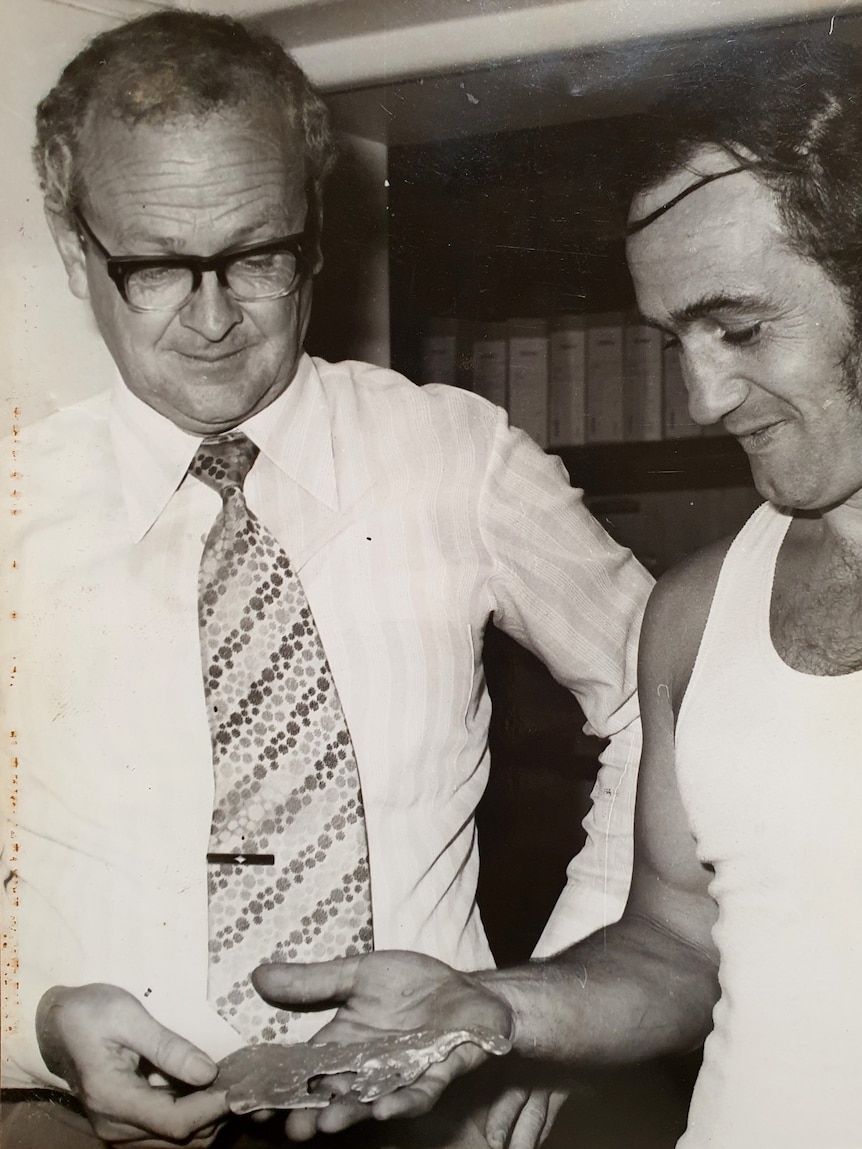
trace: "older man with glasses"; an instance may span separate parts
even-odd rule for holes
[[[16,448],[22,500],[10,574],[16,668],[7,729],[17,730],[17,800],[8,885],[17,961],[4,1085],[20,1090],[4,1114],[4,1146],[224,1144],[253,1134],[226,1121],[225,1093],[209,1089],[219,1058],[247,1042],[303,1040],[324,1022],[267,1005],[249,979],[261,961],[315,960],[391,947],[413,948],[467,970],[492,960],[475,901],[478,860],[474,813],[487,781],[489,700],[482,671],[483,630],[490,618],[529,648],[577,695],[595,732],[609,738],[587,850],[570,868],[570,883],[543,939],[547,954],[621,913],[629,881],[634,780],[640,741],[635,692],[635,645],[650,578],[590,517],[562,469],[482,399],[448,387],[417,388],[393,372],[357,362],[329,364],[302,352],[320,254],[321,190],[333,153],[324,105],[278,43],[221,18],[171,11],[106,32],[74,59],[39,108],[37,154],[48,220],[75,296],[87,301],[120,375],[114,391],[60,412],[23,433]],[[495,1106],[487,1128],[532,1145],[549,1115],[546,1092]],[[466,1119],[444,1143],[486,1146],[485,1124]]]

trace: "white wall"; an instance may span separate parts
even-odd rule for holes
[[[67,288],[62,265],[55,251],[42,214],[40,193],[30,157],[36,103],[53,85],[62,67],[90,37],[115,23],[110,17],[41,0],[4,0],[0,5],[0,39],[4,57],[0,71],[4,165],[0,185],[0,388],[2,392],[2,438],[11,429],[14,408],[19,408],[21,426],[98,388],[111,378],[112,363],[98,336],[87,305],[73,298]]]

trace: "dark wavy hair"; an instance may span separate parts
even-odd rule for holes
[[[675,78],[671,91],[648,116],[648,137],[630,191],[633,196],[651,189],[688,163],[699,149],[707,145],[720,145],[773,190],[789,237],[798,253],[817,262],[841,291],[855,318],[856,336],[862,338],[862,67],[857,49],[833,39],[777,39],[741,36],[708,51]]]
[[[65,68],[53,90],[39,103],[36,117],[37,137],[33,155],[47,206],[71,221],[71,213],[86,193],[80,159],[84,132],[97,116],[116,118],[130,125],[158,123],[186,115],[203,118],[216,111],[244,106],[281,109],[287,126],[298,131],[303,139],[310,222],[318,220],[323,183],[334,162],[335,150],[326,107],[306,76],[274,37],[251,30],[235,19],[188,11],[163,11],[130,21],[95,37]]]

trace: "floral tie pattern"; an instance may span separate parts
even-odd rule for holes
[[[248,1042],[285,1040],[297,1015],[271,1007],[256,995],[249,973],[262,961],[311,961],[364,952],[373,948],[368,851],[359,777],[354,751],[329,665],[303,589],[285,552],[247,506],[242,486],[259,450],[245,435],[235,433],[202,441],[189,473],[219,492],[224,503],[205,543],[199,575],[199,615],[203,676],[213,745],[215,792],[208,870],[209,908],[209,1000]]]

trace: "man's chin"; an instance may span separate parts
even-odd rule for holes
[[[811,478],[807,481],[804,475],[781,476],[774,473],[763,472],[758,474],[758,468],[752,467],[754,486],[761,497],[776,506],[793,512],[816,514],[824,512],[845,501],[844,495],[834,493],[827,484],[820,483]]]
[[[242,423],[270,403],[275,395],[265,398],[251,398],[245,403],[234,393],[223,393],[207,397],[203,396],[188,397],[188,401],[175,405],[170,403],[145,401],[163,416],[183,431],[200,436],[216,435],[230,430]]]
[[[196,435],[206,436],[220,434],[231,430],[241,424],[258,411],[260,407],[255,406],[247,409],[216,411],[196,411],[192,412],[182,411],[172,413],[167,416],[181,429]]]
[[[209,403],[191,404],[179,413],[186,422],[173,421],[196,434],[217,434],[232,429],[266,408],[283,394],[289,384],[280,382],[262,391],[256,390],[242,401],[242,397],[232,393],[227,397],[223,394]]]
[[[156,386],[150,386],[145,382],[136,387],[137,379],[126,384],[137,397],[181,429],[195,435],[214,435],[232,429],[265,408],[285,391],[290,381],[280,364],[274,371],[264,371],[254,376],[240,355],[232,359],[233,367],[223,374],[217,370],[177,370],[175,359],[173,371],[162,375]],[[242,369],[235,369],[238,361]]]

